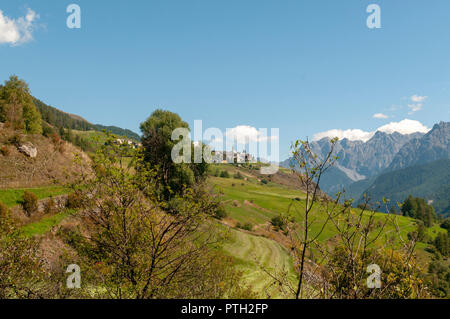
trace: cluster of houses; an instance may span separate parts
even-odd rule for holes
[[[117,138],[115,141],[115,144],[118,145],[127,145],[131,146],[134,149],[141,147],[143,145],[140,143],[138,143],[134,141],[126,139]]]
[[[212,151],[212,157],[213,163],[256,163],[257,159],[253,156],[245,151],[240,152],[233,150],[231,151]],[[135,149],[143,146],[142,144],[128,139],[118,138],[114,141],[116,145],[128,145]]]
[[[243,152],[239,152],[232,150],[234,151],[214,151],[212,155],[213,155],[213,162],[216,163],[255,163],[256,159],[252,155],[248,153],[246,153],[245,149]]]

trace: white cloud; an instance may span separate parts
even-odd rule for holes
[[[423,105],[422,103],[419,103],[415,104],[409,104],[408,107],[412,110],[407,114],[412,114],[416,112],[421,110]]]
[[[429,97],[425,96],[414,95],[410,97],[410,99],[413,103],[412,104],[408,104],[409,109],[410,107],[410,112],[407,114],[412,114],[422,109],[423,103],[423,102]]]
[[[417,132],[427,133],[430,129],[425,126],[418,121],[406,119],[399,122],[392,122],[382,126],[373,132],[369,132],[358,129],[349,129],[347,130],[335,129],[324,132],[318,133],[313,136],[314,142],[323,138],[333,138],[337,137],[340,139],[346,138],[353,141],[358,140],[366,142],[372,138],[377,131],[384,132],[390,134],[397,132],[401,134],[409,134]]]
[[[389,108],[389,111],[396,111],[404,107],[402,105],[398,105],[394,104]]]
[[[414,94],[416,95],[414,95],[410,97],[411,101],[415,103],[419,103],[425,101],[427,98],[427,96],[421,96]]]
[[[32,34],[35,28],[35,20],[39,18],[39,15],[31,9],[28,8],[26,16],[15,19],[9,18],[8,16],[4,15],[2,10],[0,10],[0,44],[4,44],[7,43],[13,46],[19,45],[27,42],[32,40],[33,38]]]
[[[278,139],[278,136],[266,136],[254,127],[245,125],[241,125],[235,127],[231,129],[227,129],[226,135],[227,139],[231,139],[235,138],[239,144],[247,144],[250,142],[260,142],[265,141],[274,140]]]
[[[333,138],[338,137],[340,140],[345,138],[349,140],[355,141],[356,140],[360,140],[365,142],[369,140],[374,134],[373,132],[368,132],[358,129],[351,129],[345,130],[337,129],[333,129],[328,131],[318,133],[313,136],[313,140],[320,140],[320,139],[328,137],[329,138]]]
[[[389,116],[382,113],[377,113],[373,115],[373,118],[380,119],[387,119]]]
[[[392,122],[381,127],[376,130],[379,131],[384,132],[390,134],[394,132],[397,132],[403,134],[409,134],[417,132],[424,133],[426,133],[431,130],[418,121],[406,119],[403,120],[399,122]]]

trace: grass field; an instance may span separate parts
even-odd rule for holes
[[[28,191],[36,195],[40,199],[49,198],[47,197],[62,195],[68,193],[68,189],[60,186],[51,186],[47,187],[43,187],[24,189],[0,189],[0,202],[4,203],[6,206],[11,207],[21,204],[22,197],[24,192]]]
[[[305,195],[302,191],[293,189],[277,184],[270,182],[266,184],[261,183],[257,178],[248,178],[248,180],[236,179],[232,177],[238,168],[231,165],[222,165],[221,170],[228,170],[231,178],[210,177],[210,183],[215,186],[215,190],[222,193],[228,215],[233,219],[241,224],[249,223],[253,226],[270,222],[271,218],[287,212],[289,206],[293,199],[300,199],[300,203],[304,202]],[[416,222],[414,219],[401,216],[395,216],[396,222],[400,230],[401,236],[406,239],[408,233],[416,229]],[[317,205],[313,213],[314,222],[311,229],[311,237],[319,232],[326,217],[326,213],[320,205]],[[393,236],[397,236],[396,230],[393,224],[389,223],[385,228],[383,234],[379,239],[378,244],[384,245],[387,240]],[[321,242],[325,244],[328,240],[333,238],[337,234],[334,226],[330,223],[324,230],[318,239]],[[436,225],[427,230],[428,234],[431,238],[435,238],[438,233],[445,230]],[[428,254],[423,250],[427,247],[427,243],[418,243],[417,247],[419,255],[423,258],[429,258]],[[382,213],[375,213],[375,223],[384,222],[386,218],[386,214]],[[295,216],[298,222],[302,221],[301,213]],[[354,212],[359,212],[359,209],[354,209]]]
[[[259,236],[255,236],[238,230],[230,229],[230,234],[229,238],[223,247],[224,252],[234,257],[236,261],[236,268],[243,273],[243,278],[247,284],[251,286],[254,291],[263,294],[261,297],[267,297],[267,293],[273,298],[279,298],[286,297],[277,289],[277,285],[274,285],[274,281],[266,271],[268,271],[274,275],[284,271],[293,282],[296,277],[293,266],[293,261],[291,257],[284,247],[272,240]]]
[[[48,217],[44,217],[40,220],[36,222],[25,225],[27,226],[22,227],[22,231],[25,236],[30,237],[36,235],[42,235],[48,232],[55,226],[61,223],[60,222],[75,212],[67,209],[54,215]]]

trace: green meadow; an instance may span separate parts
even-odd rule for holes
[[[227,210],[228,216],[242,225],[248,223],[254,226],[270,223],[271,219],[276,216],[287,213],[290,205],[294,202],[291,211],[294,215],[297,222],[302,222],[302,206],[305,202],[305,195],[302,191],[294,189],[278,184],[270,182],[266,184],[261,183],[256,177],[248,177],[248,180],[238,179],[233,178],[233,174],[239,169],[231,165],[221,165],[223,170],[228,170],[231,178],[210,177],[209,181],[214,187],[217,192],[221,193]],[[415,219],[396,215],[390,215],[392,221],[389,221],[384,228],[382,234],[378,239],[377,244],[383,245],[390,239],[394,237],[398,237],[397,228],[400,230],[400,235],[406,239],[408,233],[414,231],[417,226]],[[313,223],[311,229],[311,237],[319,233],[328,215],[319,202],[314,208],[312,214]],[[336,234],[336,230],[332,223],[328,223],[321,234],[318,238],[319,242],[325,243],[333,238]],[[446,231],[437,225],[434,225],[426,230],[432,240],[440,232]],[[386,221],[387,215],[383,213],[375,213],[374,218],[375,223],[381,229],[381,225]],[[428,253],[423,250],[428,246],[424,243],[418,243],[417,246],[419,255],[424,258],[429,258]],[[365,212],[362,220],[368,220],[369,216],[369,212]],[[361,211],[356,208],[351,210],[356,214]],[[293,206],[299,210],[296,214]],[[241,171],[245,174],[245,170]]]
[[[13,207],[21,204],[22,198],[25,191],[28,191],[36,195],[39,199],[43,199],[54,196],[62,195],[68,193],[68,189],[61,186],[51,186],[47,187],[32,188],[18,189],[0,189],[0,202],[4,203],[7,207]]]

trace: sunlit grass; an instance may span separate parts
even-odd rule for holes
[[[24,192],[28,191],[36,195],[40,199],[48,198],[48,197],[61,195],[69,193],[68,189],[61,186],[51,186],[47,187],[32,188],[20,189],[0,189],[0,202],[4,203],[6,206],[11,207],[21,204],[22,197]]]
[[[229,170],[231,178],[210,177],[209,182],[215,186],[216,192],[222,192],[228,216],[242,224],[249,223],[253,225],[268,223],[274,217],[278,215],[287,213],[290,205],[293,199],[297,199],[295,205],[298,209],[297,213],[292,207],[291,210],[299,224],[303,221],[303,212],[301,206],[305,204],[305,194],[299,190],[292,189],[275,183],[261,184],[256,177],[250,178],[246,181],[235,179],[232,177],[237,168],[230,165],[219,165],[221,170]],[[397,228],[398,228],[400,235],[404,240],[408,240],[408,233],[417,229],[417,221],[411,218],[397,215],[390,215],[391,220],[389,220],[383,230],[381,227],[388,217],[386,213],[374,213],[374,220],[375,228],[372,236],[377,235],[377,230],[382,230],[382,234],[377,241],[377,245],[383,245],[393,238],[399,243],[398,233]],[[313,210],[312,215],[311,237],[313,237],[321,231],[323,224],[327,218],[327,214],[323,206],[319,202]],[[332,223],[329,223],[318,238],[318,241],[324,244],[335,236],[338,233]],[[432,240],[438,233],[445,230],[441,229],[437,224],[426,231]],[[423,255],[427,254],[424,250],[428,244],[420,243],[417,246],[419,254]],[[367,221],[369,217],[369,212],[364,213],[363,221]],[[351,211],[357,215],[360,211],[356,208]]]
[[[36,235],[42,235],[50,231],[54,226],[58,225],[66,218],[75,212],[72,210],[67,209],[54,215],[48,217],[44,217],[40,220],[36,222],[28,224],[20,229],[25,236],[30,237]]]

